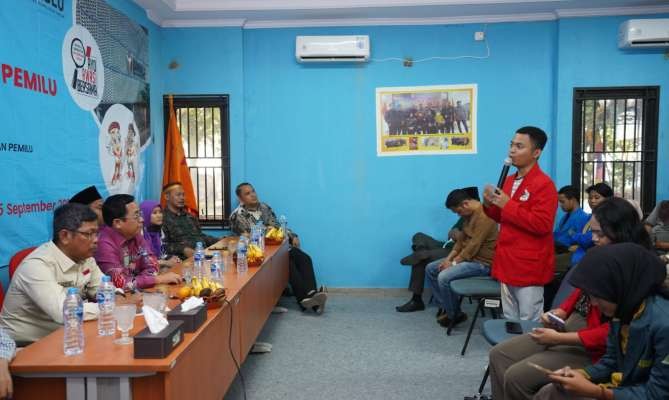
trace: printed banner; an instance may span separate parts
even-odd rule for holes
[[[376,88],[377,156],[420,155],[476,153],[476,115],[477,85],[472,84],[456,85]]]
[[[0,178],[4,189],[0,191],[0,266],[7,265],[11,256],[22,248],[38,245],[50,239],[53,211],[80,190],[94,184],[103,196],[116,193],[127,193],[139,195],[144,166],[142,153],[151,142],[149,111],[149,53],[148,30],[110,6],[103,0],[16,0],[5,6],[6,12],[0,13],[0,36],[3,40],[0,50],[0,120],[4,121],[0,141]]]

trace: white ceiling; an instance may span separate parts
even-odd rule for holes
[[[549,20],[565,17],[650,14],[669,13],[669,0],[133,0],[146,10],[148,17],[160,26],[172,27],[235,26],[249,28],[328,26],[444,24],[479,22],[493,22]]]

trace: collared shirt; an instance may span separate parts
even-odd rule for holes
[[[237,235],[241,235],[245,233],[250,233],[252,227],[260,220],[266,226],[279,228],[281,226],[277,221],[276,215],[268,204],[260,202],[256,210],[250,210],[248,207],[241,204],[231,213],[230,218],[231,230]],[[292,238],[297,236],[293,231],[288,230],[289,237]]]
[[[164,218],[163,223],[164,243],[165,249],[167,254],[173,254],[181,256],[183,259],[184,253],[184,248],[188,247],[194,249],[197,242],[203,242],[205,248],[216,243],[220,239],[204,234],[201,230],[198,220],[190,214],[183,211],[179,213],[175,213],[166,208],[163,211]]]
[[[145,242],[143,236],[139,234],[129,239],[125,239],[119,232],[108,226],[103,226],[100,231],[95,259],[103,272],[110,276],[116,287],[126,290],[141,289],[155,286],[155,276],[158,272],[158,264],[155,256]]]
[[[462,229],[464,235],[463,239],[456,242],[453,251],[458,257],[466,261],[476,261],[486,265],[490,265],[494,254],[496,242],[498,234],[497,224],[483,212],[483,208],[479,205],[474,211],[472,215],[464,218],[464,223]]]
[[[11,361],[15,355],[16,345],[13,339],[6,333],[4,329],[0,328],[0,358],[9,361]]]
[[[68,287],[77,287],[83,298],[94,299],[103,274],[92,257],[76,264],[51,241],[41,245],[24,259],[11,280],[0,316],[0,324],[14,340],[22,342],[33,342],[47,335],[62,326],[63,321],[62,310]],[[95,319],[97,314],[97,303],[84,303],[84,319]]]

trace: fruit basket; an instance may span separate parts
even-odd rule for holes
[[[256,267],[261,265],[264,260],[264,256],[263,252],[261,248],[254,244],[249,244],[247,254],[247,263],[249,267]],[[237,261],[237,253],[233,253],[233,259],[236,264]]]
[[[191,283],[178,289],[177,296],[182,302],[192,296],[199,297],[203,299],[208,309],[219,308],[224,303],[226,291],[219,282],[214,281],[206,277],[201,278],[193,277]]]
[[[265,236],[265,244],[268,245],[281,245],[285,237],[283,230],[279,228],[274,227],[270,227]]]

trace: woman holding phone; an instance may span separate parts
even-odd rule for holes
[[[550,382],[547,375],[528,364],[528,362],[553,370],[568,365],[579,368],[598,361],[605,352],[609,324],[601,319],[601,311],[581,289],[575,289],[560,306],[542,315],[541,320],[543,327],[535,329],[530,333],[512,338],[493,347],[489,355],[492,392],[494,400],[509,399],[531,399],[542,387]],[[604,201],[595,209],[591,222],[592,239],[596,246],[603,246],[613,243],[630,242],[640,244],[646,248],[650,248],[650,239],[640,220],[637,212],[626,200],[619,198],[612,198]],[[560,329],[557,319],[565,320],[564,329]],[[581,264],[572,268],[582,269]]]
[[[623,243],[595,249],[588,252],[581,262],[581,268],[577,269],[569,279],[571,284],[583,291],[611,322],[606,351],[597,363],[578,371],[566,366],[547,375],[554,384],[545,385],[534,398],[538,400],[569,399],[669,399],[669,300],[662,285],[667,273],[664,263],[654,254],[644,247],[631,243]]]

